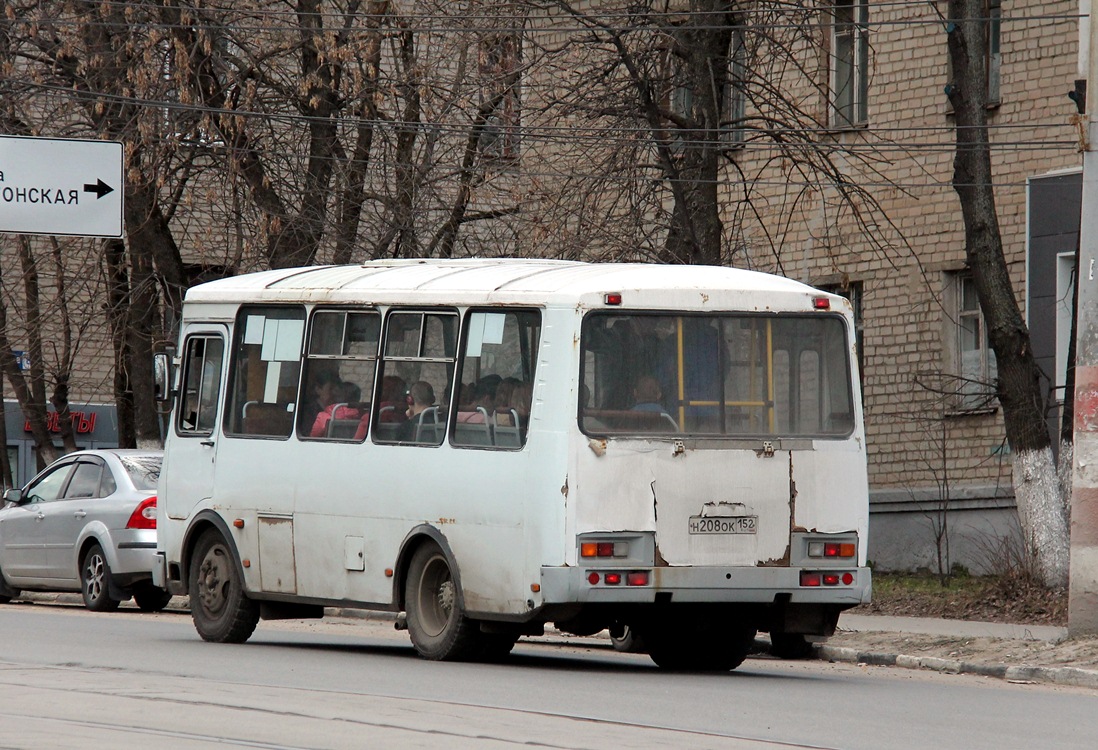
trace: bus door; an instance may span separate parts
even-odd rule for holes
[[[159,501],[169,518],[185,520],[194,506],[211,495],[214,485],[222,383],[224,374],[227,328],[223,325],[188,325],[184,331],[183,354],[176,405],[171,432],[168,439],[172,442],[172,451],[166,452]]]

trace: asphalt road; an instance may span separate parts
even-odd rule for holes
[[[657,669],[646,656],[617,654],[603,641],[523,640],[506,665],[432,663],[416,658],[404,633],[395,632],[389,622],[348,619],[262,623],[247,645],[202,643],[185,614],[92,613],[73,607],[18,603],[0,606],[0,687],[0,748],[201,748],[234,746],[256,748],[513,748],[519,745],[550,748],[841,748],[883,750],[890,748],[1093,748],[1098,734],[1098,693],[1072,688],[1012,684],[984,678],[852,665],[751,659],[733,673],[715,675],[670,674]]]

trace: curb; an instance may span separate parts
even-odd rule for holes
[[[969,674],[1000,679],[1016,683],[1044,683],[1098,689],[1098,671],[1072,667],[1011,666],[1000,664],[984,664],[934,657],[889,654],[876,652],[862,652],[852,648],[822,644],[814,647],[816,658],[823,661],[929,670],[949,674]]]

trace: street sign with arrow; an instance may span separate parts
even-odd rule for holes
[[[0,233],[15,233],[107,237],[119,238],[123,236],[123,148],[121,143],[105,141],[24,137],[0,135]]]

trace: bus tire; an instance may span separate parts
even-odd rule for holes
[[[650,657],[660,668],[675,671],[706,672],[725,672],[736,668],[745,660],[754,642],[755,630],[748,627],[734,626],[722,628],[678,626],[661,623],[654,626],[646,628],[639,633],[643,639]]]
[[[191,614],[197,632],[205,641],[225,643],[243,643],[250,637],[259,620],[259,605],[245,595],[242,581],[231,549],[217,530],[207,530],[199,539],[191,559],[188,583]]]
[[[499,662],[505,660],[510,654],[518,639],[517,635],[498,633],[481,633],[481,651],[478,660],[486,662]]]
[[[419,655],[428,660],[451,661],[476,658],[482,654],[483,645],[478,623],[465,616],[460,605],[460,595],[448,559],[439,547],[432,543],[425,543],[414,552],[409,566],[405,592],[408,631],[413,645]]]
[[[149,580],[133,587],[133,597],[136,604],[141,611],[148,612],[159,612],[165,609],[170,602],[172,595],[168,591],[153,585]]]
[[[637,634],[636,630],[626,625],[619,636],[610,635],[611,641],[614,650],[625,653],[644,653],[646,649],[642,638]]]
[[[111,572],[104,552],[101,546],[94,543],[88,550],[83,559],[81,566],[81,591],[86,608],[92,611],[101,612],[109,612],[119,609],[120,601],[110,596],[111,580]]]
[[[785,660],[806,659],[813,655],[814,651],[812,643],[808,641],[803,634],[792,633],[770,632],[771,645],[769,651],[771,655]]]

